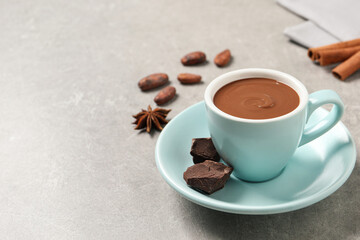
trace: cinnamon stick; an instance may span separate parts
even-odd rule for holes
[[[344,80],[359,69],[360,69],[360,51],[358,51],[358,52],[344,62],[342,63],[332,70],[333,75],[338,78],[342,80]]]
[[[352,40],[341,42],[333,44],[323,46],[319,47],[311,48],[308,49],[308,55],[312,61],[317,60],[317,52],[321,50],[330,49],[334,49],[345,48],[349,47],[360,46],[360,38]]]
[[[319,50],[317,53],[318,57],[317,61],[319,62],[321,66],[329,65],[335,63],[341,62],[349,58],[354,54],[359,51],[360,51],[360,45],[358,46],[346,48],[332,49]]]

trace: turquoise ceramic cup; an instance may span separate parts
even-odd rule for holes
[[[207,118],[209,130],[214,144],[222,159],[234,168],[233,172],[235,176],[243,180],[254,182],[259,182],[271,179],[279,175],[297,149],[299,147],[315,139],[325,133],[335,125],[340,119],[344,110],[344,106],[338,94],[331,90],[320,90],[309,95],[307,90],[303,84],[294,77],[282,72],[266,69],[252,68],[237,70],[221,75],[211,82],[206,89],[204,97],[207,113]],[[214,105],[213,98],[216,92],[223,86],[233,81],[239,80],[248,78],[268,78],[276,80],[285,84],[293,88],[299,96],[300,100],[299,106],[290,113],[275,118],[265,119],[247,119],[235,117],[223,112]],[[313,111],[325,104],[333,104],[333,108],[325,118],[315,124],[309,125],[306,123]]]

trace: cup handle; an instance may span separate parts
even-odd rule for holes
[[[334,105],[329,114],[318,122],[309,126],[306,123],[303,133],[299,146],[301,146],[315,139],[325,133],[333,127],[340,119],[343,114],[344,110],[344,105],[337,93],[331,90],[320,90],[309,95],[309,98],[306,121],[307,122],[313,112],[318,108],[325,104],[329,104],[329,103]]]

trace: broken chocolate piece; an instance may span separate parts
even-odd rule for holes
[[[219,163],[220,157],[216,150],[212,141],[211,138],[194,138],[192,141],[192,145],[190,153],[193,157],[193,161],[195,164],[203,162],[206,160],[211,160]]]
[[[202,163],[196,164],[190,167],[184,172],[183,177],[187,184],[192,187],[196,189],[200,190],[208,194],[211,194],[218,190],[222,189],[229,178],[233,170],[232,168],[225,165],[221,163],[214,162],[214,161],[207,160]]]

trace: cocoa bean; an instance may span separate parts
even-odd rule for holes
[[[219,67],[223,67],[227,65],[229,62],[231,58],[231,54],[229,49],[227,49],[223,51],[217,55],[216,56],[214,59],[214,63]]]
[[[173,99],[176,93],[176,89],[174,87],[170,86],[168,86],[161,90],[154,99],[154,100],[157,105],[161,105],[166,103],[172,99]]]
[[[197,52],[192,52],[186,55],[181,59],[181,63],[186,66],[190,65],[194,65],[202,63],[206,61],[206,57],[205,53],[204,53],[200,51],[195,51]]]
[[[139,88],[143,91],[146,91],[163,85],[169,82],[169,79],[167,74],[163,73],[156,73],[147,76],[141,79],[138,84]]]
[[[188,73],[180,73],[177,77],[178,80],[183,84],[192,84],[200,82],[202,77],[200,75]]]

